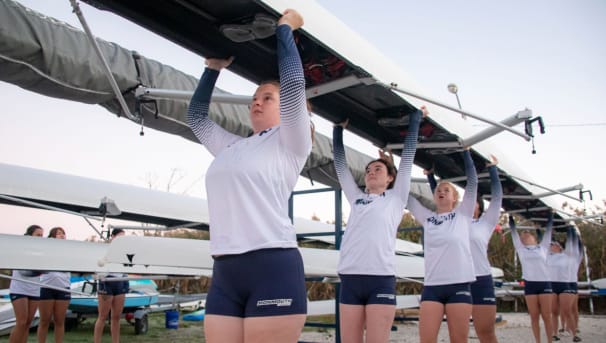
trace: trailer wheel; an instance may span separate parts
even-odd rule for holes
[[[147,313],[140,318],[136,318],[135,321],[134,328],[135,326],[135,334],[137,335],[142,334],[146,334],[148,330],[148,318]]]

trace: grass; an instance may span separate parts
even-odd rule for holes
[[[123,319],[121,321],[121,342],[159,342],[166,343],[195,341],[196,342],[205,342],[203,331],[203,321],[194,322],[179,320],[179,329],[165,329],[165,314],[161,312],[150,314],[148,318],[148,331],[146,334],[136,335],[134,327]],[[95,318],[89,318],[79,324],[77,328],[73,329],[65,333],[64,343],[85,343],[92,342]],[[318,316],[308,317],[309,322],[330,324],[328,323],[334,323],[334,316]],[[102,343],[111,342],[108,323],[106,325]],[[313,331],[326,332],[327,328],[305,327],[303,331]],[[36,343],[37,339],[35,331],[31,331],[27,343]],[[51,328],[47,338],[47,342],[54,342],[54,336]],[[0,343],[8,342],[8,336],[1,336]]]
[[[165,329],[165,313],[153,313],[149,315],[148,326],[149,328],[147,334],[135,335],[134,326],[128,324],[123,318],[121,321],[121,342],[161,342],[165,343],[194,341],[197,342],[204,342],[203,325],[203,321],[194,322],[179,320],[179,329]],[[93,338],[94,318],[88,318],[76,328],[65,333],[64,343],[84,343],[92,342]],[[106,324],[102,342],[111,342],[109,330],[109,325]],[[35,331],[31,331],[27,342],[36,343],[37,339]],[[54,337],[51,329],[47,338],[47,342],[54,342]],[[0,342],[8,342],[8,336],[0,337]]]

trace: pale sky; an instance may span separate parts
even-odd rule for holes
[[[554,0],[493,2],[476,0],[432,1],[382,1],[362,2],[319,0],[320,3],[397,64],[421,86],[424,95],[456,106],[456,98],[447,91],[447,83],[457,83],[463,108],[494,120],[501,120],[527,107],[543,117],[548,133],[535,137],[536,152],[533,156],[531,144],[507,132],[490,139],[500,150],[494,154],[508,154],[536,181],[549,188],[558,189],[581,183],[592,192],[596,202],[586,204],[588,210],[606,198],[601,134],[606,127],[606,61],[606,2],[602,0]],[[0,114],[0,162],[54,171],[116,182],[165,190],[173,169],[183,178],[171,186],[171,191],[205,197],[204,175],[211,158],[202,146],[177,137],[147,129],[144,137],[140,137],[138,126],[114,115],[100,107],[45,97],[0,81],[0,99],[4,107]],[[123,19],[81,3],[85,17],[94,34],[199,78],[204,64],[202,58]],[[58,225],[67,227],[68,238],[81,239],[94,233],[83,220],[73,217],[0,205],[0,232],[21,234],[29,224],[36,223],[48,229]],[[80,24],[67,1],[20,1],[26,6],[80,28]],[[306,218],[316,214],[324,221],[333,219],[332,199],[318,206],[324,195],[308,195],[296,199],[295,215]],[[237,94],[252,94],[254,85],[225,71],[219,78],[218,87]],[[344,143],[370,155],[375,155],[376,147],[347,134]],[[314,120],[320,132],[330,137],[332,127],[316,116]],[[301,177],[298,189],[309,189],[309,182]],[[478,131],[486,127],[482,124],[474,123]]]

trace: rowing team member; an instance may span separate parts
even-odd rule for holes
[[[301,60],[292,33],[304,24],[300,13],[289,9],[280,18],[276,29],[279,82],[264,82],[257,88],[250,106],[250,116],[253,132],[251,136],[244,138],[230,133],[211,120],[208,115],[211,94],[220,70],[229,66],[234,58],[222,59],[210,58],[206,60],[207,67],[192,98],[188,112],[188,123],[195,135],[215,158],[208,169],[206,181],[210,220],[211,253],[215,259],[213,267],[213,280],[206,303],[205,337],[208,342],[297,342],[306,319],[307,305],[303,263],[298,247],[294,228],[288,215],[288,199],[311,151],[310,119],[306,108],[305,81]]]
[[[27,280],[32,282],[25,282],[12,279],[9,286],[10,297],[15,315],[15,325],[11,331],[8,341],[18,343],[27,342],[27,338],[31,324],[39,304],[40,296],[40,288],[39,281],[40,273],[34,271],[24,270],[12,270],[12,278]],[[26,229],[25,236],[39,237],[43,237],[43,228],[37,225],[31,225]]]
[[[40,298],[39,309],[40,319],[37,330],[38,342],[42,343],[46,342],[49,326],[52,320],[53,324],[54,338],[56,343],[63,342],[65,330],[65,320],[66,314],[71,298],[71,292],[63,291],[59,289],[69,290],[71,285],[70,279],[71,275],[70,272],[53,271],[42,273],[40,277],[40,283],[55,287],[51,288],[42,286],[40,289]],[[55,227],[50,230],[48,237],[58,239],[66,239],[66,231],[61,227]]]
[[[102,339],[105,323],[111,311],[110,326],[110,333],[112,338],[112,342],[119,342],[120,338],[120,320],[124,306],[126,295],[129,290],[129,282],[126,280],[116,281],[106,280],[104,281],[99,281],[97,293],[98,301],[98,316],[95,322],[93,337],[95,343],[100,343]],[[124,229],[114,228],[111,233],[109,243],[117,238],[125,235]],[[127,276],[126,274],[120,273],[110,273],[105,277],[108,279]]]
[[[333,138],[334,164],[340,184],[351,207],[347,228],[340,250],[338,269],[341,285],[339,302],[341,335],[344,342],[363,342],[365,337],[367,342],[388,342],[395,311],[396,304],[395,287],[395,246],[397,230],[407,203],[411,184],[411,170],[414,159],[422,111],[415,111],[409,115],[409,129],[405,139],[398,172],[390,159],[380,158],[370,162],[366,165],[365,180],[365,191],[360,190],[347,166],[342,134],[349,120],[334,126]]]
[[[470,233],[470,250],[473,262],[476,281],[471,283],[470,287],[472,300],[472,317],[475,331],[481,343],[494,343],[498,341],[495,332],[495,323],[497,307],[491,268],[487,255],[488,245],[493,232],[498,223],[502,201],[502,188],[496,166],[498,162],[497,158],[491,155],[491,162],[486,165],[489,169],[491,188],[491,198],[489,207],[484,212],[484,203],[482,198],[478,195],[476,199]],[[437,183],[432,171],[425,171],[432,191],[436,191]]]
[[[583,249],[576,227],[569,227],[567,231],[567,238],[565,243],[556,241],[552,241],[550,245],[550,251],[547,257],[547,263],[550,279],[552,283],[554,295],[552,305],[553,340],[559,341],[560,338],[558,334],[566,331],[572,336],[574,342],[580,342],[581,338],[576,333],[578,322],[578,288],[577,284],[578,278],[578,268],[582,260],[582,253]],[[562,330],[558,331],[558,316],[561,316],[562,326]]]
[[[552,295],[553,291],[546,260],[552,236],[553,218],[553,213],[550,212],[545,231],[545,232],[539,245],[534,234],[526,230],[518,234],[513,216],[509,216],[509,223],[512,237],[512,241],[519,258],[522,268],[522,277],[524,281],[524,291],[526,303],[531,321],[532,331],[536,342],[540,342],[540,327],[539,322],[540,316],[543,320],[547,337],[547,341],[551,343],[553,339],[553,326],[551,318]]]

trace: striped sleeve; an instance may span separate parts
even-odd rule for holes
[[[280,113],[281,117],[280,128],[281,133],[280,138],[281,142],[285,147],[296,155],[302,157],[307,157],[311,150],[311,138],[310,119],[306,107],[305,81],[302,64],[293,36],[291,28],[286,24],[278,26],[276,31],[277,41],[278,41],[277,52],[280,81]]]
[[[515,222],[514,218],[510,214],[509,219],[509,226],[511,231],[512,241],[515,249],[519,252],[522,248],[522,244],[519,235],[517,231]]]
[[[576,240],[573,226],[569,226],[567,230],[566,245],[564,252],[566,255],[575,259],[576,259],[578,246]]]
[[[575,227],[571,226],[568,230],[567,235],[566,248],[565,250],[570,257],[579,264],[583,258],[583,244],[579,236],[576,231]]]
[[[333,155],[335,170],[341,187],[350,203],[356,199],[359,193],[361,193],[353,176],[347,166],[346,156],[343,144],[343,127],[338,125],[333,128]]]
[[[230,144],[242,138],[225,130],[220,126],[213,122],[208,116],[209,112],[210,101],[213,89],[219,74],[217,70],[206,68],[193,95],[188,108],[187,117],[187,123],[199,141],[215,156],[224,148]]]
[[[473,214],[475,206],[477,194],[477,173],[471,157],[470,149],[463,152],[463,157],[464,161],[466,174],[467,178],[464,196],[462,201],[457,210],[457,212],[461,213],[471,218]]]
[[[427,174],[427,178],[432,194],[435,193],[435,189],[437,188],[437,181],[433,172]]]
[[[548,218],[544,234],[540,244],[542,247],[548,250],[550,246],[552,236],[553,226],[553,214],[551,211],[548,216]]]
[[[409,195],[411,183],[411,170],[415,155],[419,129],[421,118],[421,111],[417,110],[409,115],[409,129],[405,139],[396,179],[393,187],[395,191],[401,198],[404,204],[406,204]]]
[[[577,265],[580,265],[583,259],[585,249],[582,240],[580,236],[580,231],[579,233],[575,227],[575,229],[574,233],[576,240],[576,244],[577,250],[576,248],[577,254],[577,260],[576,258]]]
[[[489,169],[491,185],[491,198],[489,206],[485,212],[482,217],[482,221],[486,223],[485,227],[488,229],[487,235],[491,235],[498,221],[502,204],[502,187],[499,179],[499,175],[496,166],[492,165]]]

